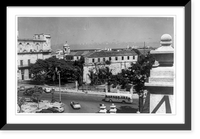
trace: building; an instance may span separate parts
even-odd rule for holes
[[[17,51],[18,61],[18,80],[29,80],[31,77],[31,75],[29,71],[30,65],[31,63],[35,63],[37,60],[38,59],[45,59],[51,57],[51,39],[50,35],[46,34],[35,34],[33,38],[31,39],[19,39],[18,37],[17,47],[18,47]]]
[[[121,72],[122,69],[125,69],[131,66],[131,63],[136,63],[136,62],[138,59],[138,54],[133,50],[124,48],[102,49],[86,49],[70,50],[70,46],[66,43],[63,47],[63,51],[64,59],[68,61],[76,61],[80,60],[81,57],[83,57],[85,61],[84,65],[83,74],[83,82],[88,83],[90,83],[90,80],[88,75],[90,70],[94,69],[96,67],[94,66],[107,65],[111,69],[113,74],[117,74],[117,73]],[[105,63],[109,63],[109,65],[107,64]]]
[[[122,69],[125,69],[131,66],[131,63],[136,63],[137,59],[138,61],[138,56],[136,52],[134,51],[127,50],[123,50],[121,51],[104,51],[94,52],[86,57],[85,58],[84,70],[83,77],[83,81],[86,83],[90,83],[90,80],[88,75],[90,70],[92,70],[98,65],[105,65],[109,67],[112,71],[113,74],[117,74],[117,73],[121,72]],[[107,61],[109,61],[109,64],[106,64]]]
[[[52,52],[52,56],[54,56],[59,59],[63,59],[64,57],[63,50],[59,49],[57,50],[55,51],[57,52]]]

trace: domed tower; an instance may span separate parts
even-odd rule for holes
[[[64,55],[68,55],[70,52],[70,47],[67,42],[67,40],[63,47],[63,51]]]

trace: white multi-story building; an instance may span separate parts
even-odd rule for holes
[[[29,80],[31,77],[31,75],[29,71],[29,66],[31,63],[35,63],[37,60],[38,59],[45,59],[51,57],[51,39],[50,35],[44,34],[35,34],[33,38],[34,39],[19,39],[18,37],[18,42],[17,46],[18,48],[17,52],[18,56],[18,80]]]
[[[121,50],[123,51],[105,51],[95,52],[91,54],[86,57],[85,58],[84,70],[83,75],[83,81],[87,83],[90,83],[90,80],[88,75],[90,70],[92,70],[96,67],[95,66],[103,64],[105,65],[106,62],[106,61],[110,61],[108,62],[111,63],[106,65],[107,66],[111,69],[113,74],[117,74],[117,73],[121,72],[122,69],[125,69],[131,66],[131,63],[136,63],[136,62],[138,59],[138,55],[133,51]]]

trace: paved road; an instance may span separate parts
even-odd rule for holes
[[[104,103],[105,105],[108,110],[111,104],[112,103],[102,101],[102,100],[104,97],[104,96],[92,94],[74,93],[62,93],[61,98],[62,101],[65,105],[65,113],[95,113],[99,111],[99,104]],[[138,100],[136,98],[133,103],[134,104],[113,103],[115,104],[117,108],[119,113],[136,113],[138,104]],[[80,103],[82,107],[78,110],[74,110],[70,105],[71,100],[72,101],[76,101]],[[42,100],[43,99],[51,101],[52,95],[50,94],[43,94]],[[54,96],[56,100],[59,100],[59,93],[55,93]],[[22,95],[21,93],[20,95]]]

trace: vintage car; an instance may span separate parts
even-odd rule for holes
[[[50,107],[46,109],[42,109],[38,111],[35,112],[37,113],[63,113],[64,111],[64,107],[60,107],[52,106],[54,107]]]
[[[73,102],[70,102],[71,107],[74,109],[80,109],[81,107],[80,103],[72,101]]]
[[[50,92],[54,89],[53,88],[49,87],[44,87],[43,89],[45,93],[52,93]]]
[[[115,114],[117,111],[116,107],[113,102],[112,105],[110,107],[109,113],[111,114]]]
[[[100,108],[99,106],[100,109],[98,113],[107,113],[107,110],[105,105],[104,104],[100,104]]]

